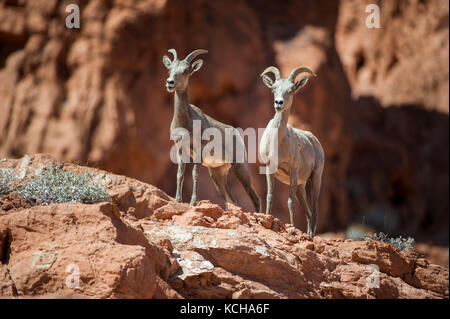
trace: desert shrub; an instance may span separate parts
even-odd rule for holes
[[[14,181],[16,178],[16,174],[14,170],[10,168],[4,168],[0,169],[0,195],[3,195],[12,192],[13,188],[12,186]]]
[[[394,245],[396,247],[400,250],[407,250],[405,251],[413,250],[413,245],[415,241],[412,237],[404,238],[402,236],[395,238],[388,235],[382,232],[379,233],[375,233],[370,237],[367,238],[370,240],[375,240]]]
[[[65,171],[59,168],[51,167],[47,167],[31,180],[18,188],[17,192],[30,202],[31,205],[47,205],[51,203],[78,202],[87,204],[106,201],[111,201],[109,194],[103,187],[94,180],[94,175],[90,172],[86,172],[82,175],[77,174]]]

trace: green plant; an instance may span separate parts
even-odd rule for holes
[[[0,170],[0,195],[3,195],[9,193],[13,190],[12,184],[16,178],[16,174],[14,170],[10,168],[3,168],[1,169]]]
[[[87,204],[105,201],[111,202],[111,198],[106,190],[94,180],[94,175],[90,172],[86,172],[82,175],[77,174],[65,171],[59,168],[52,167],[48,167],[41,171],[39,175],[23,185],[19,186],[17,192],[25,198],[32,205],[47,205],[52,203],[79,202]]]
[[[382,232],[378,233],[376,233],[369,237],[366,237],[370,240],[375,240],[394,245],[395,246],[400,250],[404,250],[408,251],[413,250],[413,245],[415,241],[414,238],[408,237],[409,238],[404,238],[401,236],[397,238],[390,237],[390,236]]]

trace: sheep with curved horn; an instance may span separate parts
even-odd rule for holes
[[[261,157],[266,159],[267,199],[266,214],[271,214],[274,185],[274,178],[289,186],[288,208],[290,215],[290,222],[294,226],[294,197],[298,200],[305,213],[307,221],[307,232],[312,238],[315,234],[318,219],[318,203],[325,158],[323,149],[317,138],[310,132],[294,128],[288,124],[288,118],[292,104],[294,94],[308,82],[308,76],[302,76],[297,82],[296,79],[299,74],[306,72],[316,76],[310,69],[303,67],[294,69],[286,79],[282,78],[279,69],[272,66],[265,69],[261,76],[264,84],[272,90],[274,97],[275,116],[268,124],[261,139],[260,148]],[[310,182],[311,203],[307,202],[306,183]],[[275,170],[269,168],[270,161],[278,163]],[[275,82],[266,74],[273,73],[275,77]]]
[[[222,139],[221,148],[221,156],[212,155],[211,158],[206,158],[201,155],[201,164],[207,167],[210,176],[217,190],[224,201],[227,209],[229,203],[236,204],[227,185],[227,177],[229,169],[232,168],[236,176],[243,186],[250,198],[257,212],[260,212],[260,199],[252,187],[245,154],[243,161],[238,161],[236,157],[228,158],[225,154],[237,154],[237,149],[241,150],[245,153],[245,144],[237,129],[217,121],[205,114],[196,106],[189,104],[188,97],[188,82],[189,78],[192,74],[200,69],[203,64],[203,60],[199,59],[195,60],[199,55],[207,53],[207,50],[198,49],[188,54],[184,60],[178,60],[178,56],[175,49],[168,50],[174,57],[172,61],[166,56],[163,57],[163,63],[169,71],[169,76],[166,82],[166,87],[168,92],[173,92],[175,96],[174,101],[174,114],[170,129],[171,135],[175,140],[175,144],[181,145],[182,136],[177,136],[180,128],[186,130],[192,138],[194,135],[194,121],[200,121],[200,136],[203,136],[204,131],[212,127],[220,132],[221,137],[225,140],[225,135],[231,130],[233,135],[233,143],[228,143]],[[183,159],[182,153],[183,147],[177,147],[178,154],[177,159],[178,163],[176,201],[182,202],[182,189],[186,163]],[[193,189],[190,204],[194,206],[197,202],[198,163],[194,162],[192,173],[193,177]],[[189,155],[193,158],[204,152],[195,153],[194,141],[191,139],[189,143]],[[202,138],[201,145],[201,151],[205,149],[206,142]]]

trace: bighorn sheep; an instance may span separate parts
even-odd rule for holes
[[[294,128],[288,124],[288,119],[294,94],[307,83],[309,77],[303,76],[295,83],[296,77],[303,72],[307,72],[315,76],[314,72],[304,67],[294,69],[286,80],[282,77],[278,68],[270,66],[261,75],[264,84],[272,90],[274,97],[275,116],[268,124],[260,142],[260,152],[262,159],[266,158],[267,198],[266,214],[271,214],[274,183],[274,176],[283,183],[290,185],[289,192],[288,206],[291,224],[294,225],[294,198],[296,197],[305,212],[307,221],[307,233],[311,236],[315,235],[318,213],[318,203],[325,157],[323,149],[317,138],[310,132]],[[311,192],[310,201],[312,205],[312,210],[308,203],[305,185],[309,179]],[[275,172],[269,169],[268,163],[272,160],[278,163]],[[275,76],[275,81],[265,74],[272,72]],[[274,151],[276,141],[278,149]],[[277,159],[270,158],[277,155]]]
[[[188,99],[188,79],[192,74],[200,69],[204,61],[200,59],[193,61],[198,55],[207,53],[208,51],[200,49],[194,51],[187,55],[184,60],[178,60],[176,49],[171,49],[167,51],[173,54],[173,62],[166,56],[163,57],[163,63],[169,71],[169,76],[166,82],[166,87],[168,92],[174,92],[174,113],[170,130],[171,134],[171,138],[175,140],[175,144],[180,143],[182,136],[178,135],[179,128],[183,128],[189,132],[190,139],[188,152],[191,158],[196,158],[195,150],[193,138],[193,126],[195,120],[200,121],[201,125],[201,136],[207,128],[214,128],[219,132],[222,139],[221,143],[222,155],[209,158],[201,157],[201,164],[207,167],[210,176],[217,190],[224,201],[227,209],[229,203],[235,203],[227,184],[227,178],[228,172],[231,167],[246,191],[254,205],[256,211],[259,212],[261,206],[259,197],[251,186],[250,178],[245,154],[242,161],[236,161],[236,151],[238,148],[245,153],[245,147],[244,141],[237,130],[230,126],[217,121],[205,114],[196,106],[189,104]],[[185,170],[185,161],[183,161],[181,152],[183,148],[179,146],[177,157],[178,164],[177,181],[177,187],[175,200],[179,202],[182,201],[182,188]],[[197,201],[198,163],[194,162],[192,173],[193,179],[193,189],[190,204],[195,205]],[[225,136],[230,130],[234,133],[238,133],[233,136],[232,143],[225,143]],[[201,145],[201,150],[204,149],[206,142],[202,138]],[[233,157],[227,157],[226,154],[233,154]]]

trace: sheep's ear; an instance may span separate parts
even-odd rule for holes
[[[163,62],[164,66],[168,69],[170,69],[170,67],[172,63],[172,62],[168,56],[164,55],[163,58]]]
[[[308,81],[308,76],[304,75],[306,76],[303,76],[295,83],[294,88],[294,94],[298,92],[300,88],[304,86]]]
[[[262,79],[264,84],[269,88],[273,88],[272,87],[274,83],[270,77],[266,75],[262,75]]]
[[[199,59],[197,60],[191,64],[190,71],[190,75],[197,71],[201,68],[203,64],[203,60],[201,59]]]

